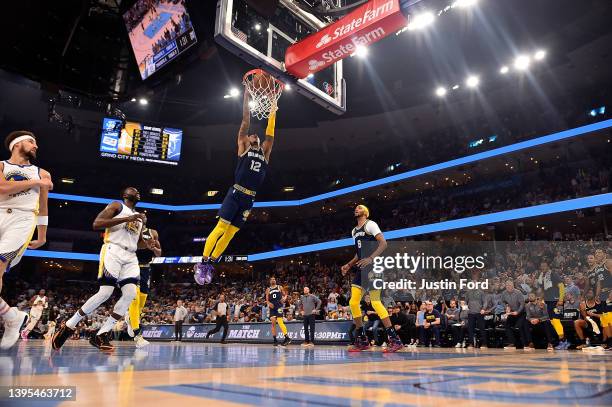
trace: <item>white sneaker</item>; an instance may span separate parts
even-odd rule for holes
[[[462,348],[462,344],[463,343],[459,342],[455,345],[455,348]]]
[[[16,316],[12,319],[8,320],[4,317],[4,326],[5,330],[4,334],[0,343],[0,349],[8,349],[12,347],[16,342],[20,336],[20,329],[25,321],[27,324],[28,314],[13,307],[12,308],[17,312]]]
[[[151,343],[145,339],[144,339],[142,335],[139,335],[134,338],[134,339],[137,348],[141,348],[145,347]]]
[[[135,333],[132,327],[131,326],[129,314],[129,312],[125,315],[125,319],[127,330],[128,335],[133,338],[135,337]]]

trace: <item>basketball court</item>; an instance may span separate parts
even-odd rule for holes
[[[138,405],[172,406],[211,402],[221,406],[250,405],[288,406],[295,405],[348,406],[366,406],[370,405],[435,406],[444,405],[469,406],[570,405],[603,406],[612,404],[612,380],[609,374],[612,357],[608,354],[565,353],[506,351],[500,349],[478,350],[417,348],[391,354],[373,351],[350,355],[344,347],[327,346],[305,349],[295,346],[274,348],[269,345],[153,343],[145,350],[136,350],[132,344],[121,345],[111,354],[104,354],[88,345],[86,341],[69,342],[61,352],[52,351],[48,342],[19,342],[10,355],[2,354],[0,372],[2,386],[77,386],[76,401],[79,406]],[[61,405],[56,402],[13,403],[10,405]]]

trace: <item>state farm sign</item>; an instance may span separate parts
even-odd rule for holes
[[[349,56],[356,51],[358,46],[366,46],[373,43],[406,26],[408,21],[401,11],[399,0],[372,0],[355,10],[340,20],[309,36],[288,48],[285,57],[285,65],[288,72],[298,78],[303,78],[310,74],[322,70],[340,60]]]

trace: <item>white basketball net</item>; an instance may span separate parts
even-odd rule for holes
[[[243,82],[250,95],[250,99],[249,106],[252,116],[260,120],[268,118],[271,113],[278,110],[277,103],[281,95],[284,88],[283,83],[268,75],[263,75],[261,71],[251,71],[246,74]],[[253,80],[257,76],[257,81]]]

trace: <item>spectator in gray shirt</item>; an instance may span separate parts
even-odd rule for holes
[[[507,349],[516,349],[518,346],[518,342],[513,329],[518,329],[523,346],[528,345],[528,338],[526,332],[525,307],[525,302],[523,294],[514,288],[514,284],[512,280],[508,280],[506,283],[506,289],[502,294],[502,300],[506,306],[506,321],[505,326],[506,334],[509,345],[504,348]]]
[[[536,297],[535,293],[530,293],[528,297],[529,301],[525,307],[526,311],[527,325],[527,331],[529,339],[529,347],[535,349],[532,338],[544,334],[547,339],[547,350],[553,350],[552,340],[553,340],[552,330],[553,328],[548,313],[546,305],[542,299]]]
[[[182,341],[182,328],[183,322],[187,316],[188,313],[186,308],[183,305],[183,300],[177,300],[177,306],[174,313],[175,331],[175,341]]]
[[[466,291],[466,301],[468,308],[468,319],[467,323],[468,335],[467,347],[475,346],[474,337],[474,332],[477,327],[479,329],[480,337],[480,346],[487,348],[487,333],[485,327],[484,315],[486,314],[488,309],[493,307],[489,304],[490,299],[482,289],[472,289]]]
[[[309,287],[304,287],[303,292],[305,293],[300,297],[299,306],[302,308],[301,313],[303,316],[305,339],[303,346],[308,347],[314,347],[315,327],[315,317],[319,312],[322,302],[318,297],[310,293]]]

